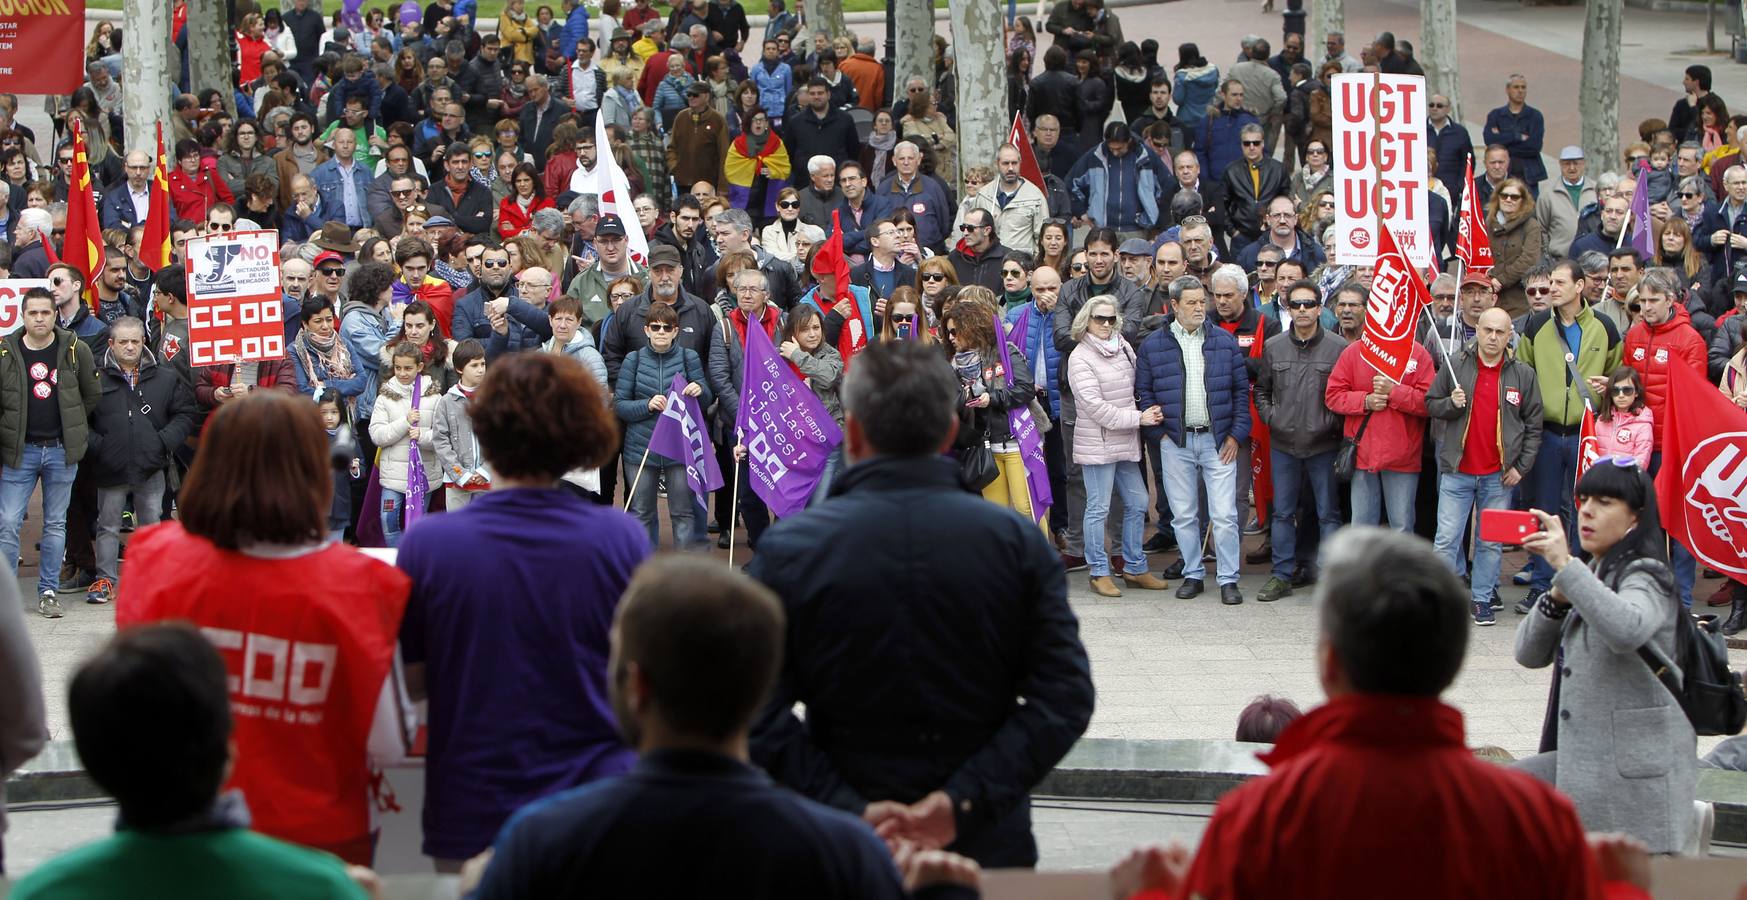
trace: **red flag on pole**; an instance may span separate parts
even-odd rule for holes
[[[1418,320],[1424,307],[1430,303],[1429,293],[1418,271],[1396,244],[1391,227],[1379,228],[1379,252],[1374,263],[1374,275],[1363,328],[1360,338],[1362,358],[1380,373],[1398,383],[1405,374],[1410,357]]]
[[[1458,223],[1457,255],[1468,271],[1485,272],[1493,266],[1493,254],[1484,221],[1484,215],[1477,202],[1477,193],[1473,176],[1471,156],[1465,165],[1465,183]]]
[[[1047,192],[1043,173],[1035,155],[1023,117],[1022,112],[1016,112],[1008,141],[1016,146],[1020,155],[1020,171],[1021,177],[1031,182],[1041,191]]]
[[[1600,456],[1600,447],[1594,411],[1586,403],[1580,427],[1579,451],[1576,466],[1576,476],[1573,487],[1580,482],[1588,469]]]
[[[839,337],[838,350],[846,366],[854,355],[866,347],[870,322],[865,319],[853,291],[850,280],[850,268],[844,251],[839,210],[832,211],[832,232],[815,256],[812,266],[814,274],[831,274],[833,283],[834,293],[830,306],[814,297],[822,312],[847,300],[852,312],[847,316]]]
[[[1270,522],[1273,493],[1271,475],[1271,433],[1268,427],[1263,423],[1255,406],[1252,391],[1250,402],[1250,413],[1253,424],[1251,434],[1251,445],[1252,490],[1255,508],[1253,512],[1258,522],[1264,524]],[[1265,320],[1259,320],[1249,353],[1250,357],[1259,359],[1263,354],[1265,342]]]
[[[171,212],[168,180],[169,176],[162,131],[162,122],[157,123],[157,152],[154,161],[154,174],[148,189],[149,204],[141,241],[140,261],[155,272],[169,265],[172,257],[171,230]]]
[[[1669,386],[1663,435],[1663,462],[1655,482],[1662,524],[1670,537],[1689,549],[1698,560],[1737,581],[1747,583],[1747,414],[1701,376],[1683,364],[1668,367]]]
[[[87,300],[94,313],[98,308],[96,278],[102,268],[104,246],[90,173],[84,133],[78,117],[72,117],[74,155],[69,178],[67,219],[61,254],[65,261],[83,274]]]

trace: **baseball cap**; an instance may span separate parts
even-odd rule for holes
[[[1747,293],[1747,272],[1743,272],[1736,275],[1733,285],[1732,293]]]
[[[600,216],[595,231],[596,236],[623,236],[627,234],[622,219],[616,214],[608,213]]]
[[[339,253],[331,251],[324,251],[316,256],[312,261],[312,267],[318,269],[326,263],[331,263],[343,265],[344,259]]]
[[[1559,161],[1583,160],[1585,156],[1583,149],[1575,145],[1567,145],[1561,149],[1559,156]]]
[[[650,267],[669,266],[678,267],[682,265],[679,250],[668,243],[657,243],[650,253]]]
[[[1469,270],[1464,276],[1460,284],[1461,289],[1471,286],[1479,286],[1491,289],[1493,285],[1491,279],[1486,273],[1472,270]]]
[[[427,219],[424,226],[428,228],[435,227],[455,227],[455,222],[446,215],[438,214]]]
[[[1144,256],[1150,258],[1153,254],[1151,242],[1138,238],[1129,238],[1121,243],[1118,251],[1119,255],[1130,256]]]

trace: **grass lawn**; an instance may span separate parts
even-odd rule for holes
[[[844,12],[884,11],[888,4],[885,0],[843,0]],[[479,7],[481,20],[496,20],[504,5],[503,0],[480,0]],[[86,0],[86,7],[92,9],[122,10],[124,0]],[[383,0],[366,0],[363,8],[385,7],[391,11],[398,7],[399,3]],[[560,8],[559,3],[554,0],[529,0],[529,9],[537,9],[539,5],[549,3],[556,10]],[[764,11],[763,5],[756,2],[748,3],[742,0],[749,14],[760,14]],[[322,5],[330,14],[338,5],[332,0],[328,0]],[[947,0],[935,0],[936,9],[947,8]],[[670,7],[664,3],[656,3],[656,7],[665,13]]]

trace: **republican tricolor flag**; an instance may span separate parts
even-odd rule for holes
[[[87,301],[95,313],[98,308],[96,281],[103,264],[104,246],[89,166],[84,133],[79,117],[71,117],[74,156],[69,177],[67,218],[63,245],[60,254],[64,261],[80,271],[83,276]]]

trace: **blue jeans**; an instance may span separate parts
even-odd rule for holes
[[[40,547],[38,594],[57,591],[65,551],[67,510],[78,464],[67,464],[65,449],[57,443],[52,446],[25,444],[19,467],[5,466],[0,472],[0,554],[4,554],[7,570],[16,578],[20,544],[20,531],[30,497],[40,477],[42,483],[43,531]]]
[[[1080,467],[1086,483],[1087,496],[1083,524],[1085,555],[1091,577],[1104,577],[1112,574],[1105,543],[1105,530],[1113,486],[1121,492],[1123,505],[1121,538],[1124,572],[1133,575],[1146,574],[1149,565],[1142,547],[1147,500],[1145,484],[1137,460],[1103,464],[1085,464]]]
[[[1212,432],[1184,432],[1184,446],[1178,447],[1166,437],[1158,444],[1163,473],[1163,485],[1172,513],[1172,524],[1184,563],[1184,578],[1205,580],[1205,566],[1200,545],[1202,539],[1199,518],[1201,486],[1204,481],[1219,585],[1236,584],[1239,576],[1240,540],[1236,492],[1238,463],[1242,456],[1230,463],[1221,462]]]
[[[1681,544],[1669,536],[1668,545],[1670,564],[1677,583],[1677,588],[1683,608],[1691,608],[1693,588],[1697,573],[1696,558]],[[1662,462],[1662,452],[1658,450],[1652,454],[1648,473],[1653,477],[1658,473]]]
[[[1272,518],[1270,525],[1272,549],[1272,575],[1283,580],[1289,579],[1296,561],[1297,525],[1301,485],[1308,479],[1313,496],[1322,546],[1341,527],[1340,512],[1336,494],[1333,462],[1338,451],[1333,449],[1308,457],[1300,458],[1276,449],[1271,449],[1271,461],[1274,492]]]
[[[1558,515],[1568,537],[1569,549],[1574,555],[1579,552],[1578,534],[1574,496],[1577,458],[1580,438],[1577,434],[1565,435],[1544,429],[1541,445],[1532,470],[1527,477],[1527,499],[1530,506]],[[1538,555],[1530,554],[1531,593],[1548,590],[1553,576],[1552,568]]]
[[[1378,471],[1355,470],[1350,493],[1354,524],[1377,525],[1381,522],[1381,514],[1386,507],[1390,528],[1403,533],[1412,533],[1415,525],[1415,505],[1419,472]]]
[[[385,544],[389,548],[397,548],[403,532],[403,518],[406,506],[406,493],[383,487],[381,491],[381,520]],[[428,509],[429,493],[426,494],[426,509]]]
[[[627,456],[625,460],[625,477],[628,491],[635,482],[635,489],[629,499],[630,512],[643,524],[649,537],[651,550],[660,547],[660,530],[657,506],[658,486],[665,476],[668,513],[674,536],[674,550],[684,550],[690,548],[694,540],[695,525],[699,507],[690,489],[684,466],[679,464],[659,465],[654,463],[645,465],[639,479],[636,467]],[[733,528],[730,522],[725,528]]]
[[[1462,538],[1476,510],[1507,508],[1507,490],[1502,486],[1502,472],[1479,476],[1459,473],[1440,474],[1437,530],[1433,550],[1445,559],[1458,578],[1463,577],[1464,557]],[[1472,602],[1488,602],[1497,585],[1502,555],[1501,544],[1476,539],[1473,554],[1473,569],[1470,581]]]

